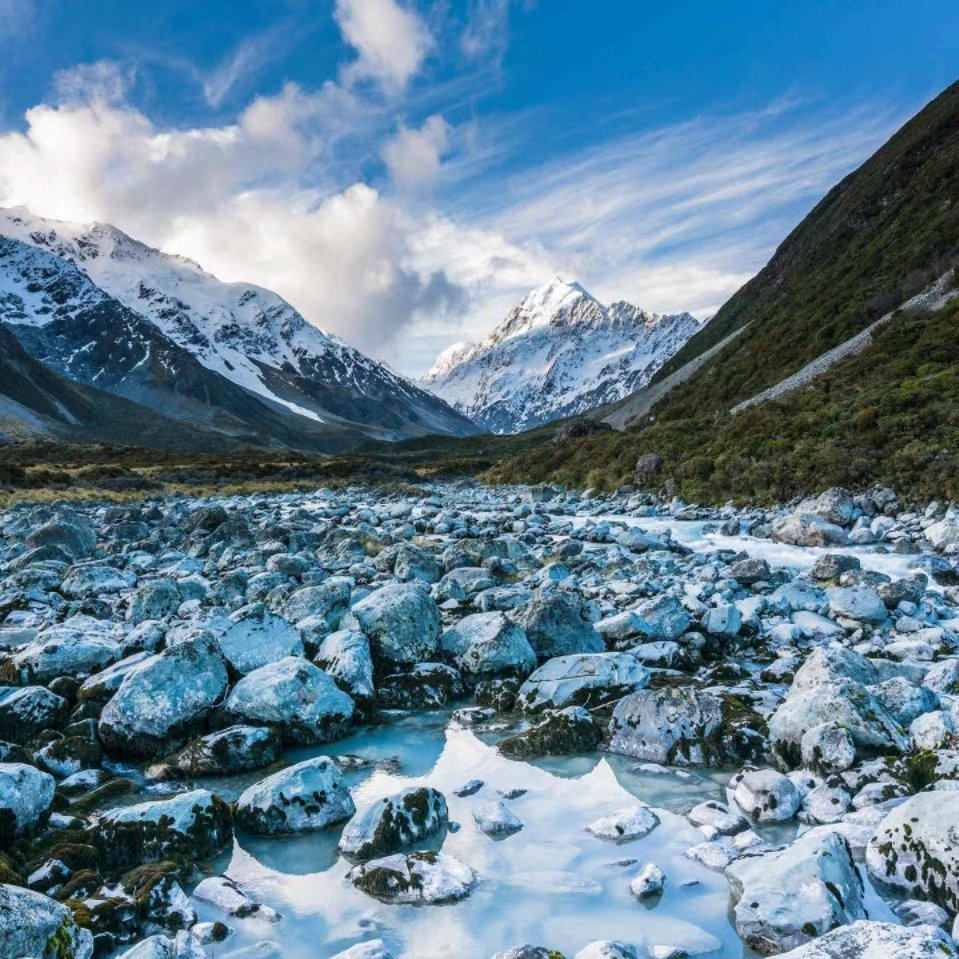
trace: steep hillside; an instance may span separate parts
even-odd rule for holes
[[[477,345],[458,344],[441,353],[423,383],[471,419],[495,433],[516,433],[559,418],[575,415],[623,397],[644,385],[673,353],[700,328],[700,323],[688,313],[662,316],[648,313],[623,301],[604,306],[578,284],[556,279],[528,294],[493,332]]]
[[[956,83],[928,105],[855,172],[836,185],[785,241],[762,271],[746,285],[664,366],[650,386],[616,407],[593,415],[615,418],[628,408],[627,428],[637,434],[597,435],[538,450],[503,464],[497,476],[612,485],[629,480],[637,454],[655,451],[665,458],[662,476],[688,495],[705,498],[771,499],[839,482],[861,485],[880,480],[923,495],[956,494],[955,471],[942,466],[953,462],[959,442],[953,427],[957,395],[948,362],[957,339],[954,301],[926,320],[921,309],[896,312],[897,307],[950,271],[959,254],[959,87]],[[758,395],[849,339],[892,310],[895,314],[863,352],[839,362],[801,388],[732,414],[731,408]]]

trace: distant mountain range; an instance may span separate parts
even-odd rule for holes
[[[368,439],[397,440],[430,434],[469,435],[481,430],[435,395],[308,323],[296,310],[276,294],[248,283],[223,283],[189,260],[160,252],[105,224],[82,225],[42,219],[22,209],[0,210],[0,321],[37,365],[30,366],[30,381],[80,386],[90,439],[115,439],[108,429],[101,437],[93,424],[109,422],[111,408],[132,420],[154,424],[143,436],[143,445],[185,446],[261,445],[337,451]],[[23,401],[31,392],[7,375],[0,380],[0,431],[9,436],[56,431],[57,416]],[[24,356],[6,356],[10,367],[24,368]]]
[[[580,285],[557,278],[528,294],[490,335],[479,344],[457,344],[442,352],[422,382],[464,415],[493,433],[512,433],[530,429],[555,419],[571,416],[620,399],[642,387],[703,325],[689,313],[654,315],[623,301],[604,306]]]

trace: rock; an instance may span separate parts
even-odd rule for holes
[[[183,599],[175,582],[167,578],[160,578],[140,584],[130,598],[127,617],[131,623],[138,624],[148,620],[160,620],[173,614],[180,605]]]
[[[96,769],[102,764],[103,754],[98,742],[82,736],[67,736],[53,741],[34,754],[34,759],[37,766],[50,774],[62,778],[68,777],[85,769]]]
[[[112,664],[120,656],[120,648],[101,622],[86,616],[77,616],[39,632],[36,640],[14,656],[10,665],[23,683],[47,684],[56,677],[65,676],[82,680]]]
[[[662,472],[663,458],[653,452],[639,456],[634,469],[634,483],[641,488],[647,488],[656,484],[657,479]]]
[[[660,822],[658,816],[646,805],[638,803],[636,805],[619,810],[596,820],[586,827],[589,832],[598,838],[618,842],[627,842],[642,838],[649,834]]]
[[[833,722],[825,722],[820,725],[811,727],[803,734],[800,742],[801,760],[803,765],[811,769],[825,773],[842,772],[852,767],[856,758],[856,747],[848,730],[840,724]]]
[[[286,768],[250,786],[240,795],[235,808],[236,822],[246,831],[260,835],[294,834],[325,829],[349,818],[355,811],[355,805],[335,763],[327,757],[316,757]]]
[[[869,659],[852,650],[833,645],[814,649],[806,659],[795,675],[790,692],[813,688],[824,683],[849,679],[864,685],[871,685],[880,682],[878,669]]]
[[[405,672],[387,675],[381,679],[378,691],[378,700],[381,707],[387,709],[440,709],[465,695],[465,689],[459,672],[451,667],[438,663],[422,663]]]
[[[794,513],[774,523],[771,533],[773,541],[799,546],[829,547],[846,545],[848,538],[844,529],[820,516],[810,513]]]
[[[852,620],[856,622],[874,625],[882,623],[888,616],[888,611],[882,599],[874,589],[868,586],[858,586],[849,588],[833,587],[826,591],[831,613],[838,618]]]
[[[60,587],[60,592],[71,599],[84,599],[120,593],[132,587],[135,582],[135,577],[116,568],[103,564],[94,562],[71,567]]]
[[[764,559],[752,558],[746,558],[730,565],[728,575],[742,586],[749,587],[761,582],[769,581],[772,577],[772,572],[768,562]]]
[[[688,612],[674,596],[661,596],[641,604],[634,612],[637,634],[647,641],[671,641],[677,639],[687,631],[691,622]]]
[[[222,849],[231,840],[232,832],[229,808],[207,790],[199,789],[161,800],[112,809],[104,813],[91,829],[91,837],[105,863],[110,866],[131,866],[153,861],[178,860],[194,863]]]
[[[828,833],[822,836],[802,837],[783,850],[756,857],[741,858],[725,869],[735,904],[734,920],[737,931],[747,946],[762,955],[770,955],[800,946],[838,926],[864,918],[865,912],[862,901],[863,888],[848,845],[838,834]]]
[[[800,806],[800,796],[794,784],[785,776],[771,769],[762,769],[744,773],[734,789],[734,799],[741,809],[756,822],[784,822],[794,818]]]
[[[505,837],[523,829],[523,822],[500,800],[483,803],[473,808],[473,817],[480,830],[489,836],[498,837]]]
[[[954,518],[947,518],[930,525],[925,529],[924,534],[929,543],[938,551],[944,551],[951,547],[959,546],[959,522]]]
[[[574,959],[644,959],[643,952],[637,947],[621,941],[610,940],[592,942],[575,954]]]
[[[351,858],[368,859],[386,856],[441,831],[448,824],[448,812],[445,797],[437,790],[427,787],[413,787],[396,794],[379,799],[356,814],[345,826],[339,842],[340,851]]]
[[[709,609],[702,620],[702,627],[707,634],[728,638],[738,636],[742,626],[742,616],[738,608],[732,605],[725,605]]]
[[[881,821],[866,848],[866,863],[870,876],[876,881],[903,893],[935,902],[952,912],[959,912],[959,791],[919,793],[895,808]]]
[[[536,667],[536,656],[522,628],[510,620],[501,611],[467,615],[443,634],[441,640],[442,649],[450,656],[458,669],[465,674],[479,678],[488,678],[496,676],[514,676],[523,679]]]
[[[819,824],[830,824],[839,822],[848,810],[851,803],[851,796],[847,791],[839,786],[834,786],[823,784],[812,789],[805,797],[803,801],[803,809],[807,816]]]
[[[82,559],[92,554],[96,547],[96,533],[89,521],[77,514],[53,519],[40,526],[28,535],[24,542],[25,547],[30,550],[46,547],[54,547],[74,561]]]
[[[48,728],[57,728],[63,724],[69,711],[68,703],[61,697],[41,686],[0,688],[0,740],[16,743],[26,742],[42,730]]]
[[[14,959],[30,957],[34,959],[92,959],[94,950],[92,933],[78,927],[69,908],[39,893],[15,886],[0,884],[0,955]]]
[[[904,901],[893,905],[893,910],[906,926],[929,925],[936,927],[948,927],[950,916],[946,910],[933,903],[913,899]]]
[[[356,866],[348,872],[348,878],[356,887],[372,897],[390,903],[436,904],[456,901],[466,897],[479,880],[477,874],[467,865],[452,855],[428,851],[393,855]]]
[[[223,656],[234,671],[243,675],[287,657],[303,657],[304,649],[299,631],[288,621],[267,611],[261,604],[255,604],[237,611],[231,616],[232,624],[218,640]]]
[[[959,954],[955,945],[943,931],[930,926],[904,927],[893,923],[859,920],[849,925],[840,927],[815,940],[781,955],[779,959],[955,959]]]
[[[849,491],[837,487],[825,491],[816,497],[803,501],[799,506],[799,511],[811,513],[839,526],[849,526],[853,521],[856,514],[856,506],[855,499]]]
[[[122,756],[149,757],[167,753],[181,744],[203,721],[226,692],[228,681],[226,668],[215,641],[208,636],[170,647],[130,670],[101,713],[98,725],[98,734],[106,749]]]
[[[730,809],[722,803],[714,801],[706,801],[694,806],[687,815],[687,819],[696,827],[706,827],[709,832],[723,836],[732,836],[748,830],[749,826],[747,821],[740,813]]]
[[[280,917],[274,910],[255,900],[242,890],[238,884],[226,876],[211,876],[198,883],[192,894],[196,901],[210,905],[231,916],[238,918],[245,918],[252,916],[270,921],[277,921]]]
[[[290,622],[298,624],[307,619],[313,622],[322,622],[327,629],[337,629],[341,618],[348,608],[352,592],[352,581],[345,577],[332,577],[321,583],[304,587],[296,590],[283,602],[282,608],[275,610]]]
[[[826,554],[818,557],[809,573],[812,578],[822,582],[838,580],[844,572],[861,569],[861,561],[856,557],[840,554]]]
[[[276,725],[285,743],[306,745],[328,742],[340,737],[352,721],[355,711],[353,700],[339,688],[330,676],[311,663],[293,656],[253,671],[241,679],[232,690],[224,706],[225,715],[241,723]]]
[[[657,763],[672,765],[718,765],[751,758],[760,755],[764,742],[761,733],[749,725],[761,726],[761,720],[735,699],[697,690],[690,687],[667,688],[652,690],[641,690],[628,696],[617,704],[610,722],[610,751]]]
[[[55,780],[51,775],[26,764],[0,762],[0,849],[8,847],[14,839],[30,833],[48,817],[55,789]]]
[[[389,952],[382,939],[375,939],[356,945],[336,954],[332,959],[393,959],[393,955]]]
[[[629,693],[646,686],[649,680],[649,672],[639,660],[631,654],[614,652],[560,656],[552,658],[530,675],[520,688],[518,696],[518,705],[525,713],[574,705],[592,707],[618,699]]]
[[[660,867],[653,863],[645,863],[639,873],[630,880],[629,887],[630,893],[640,900],[646,900],[661,895],[665,887],[666,881],[666,875]]]
[[[357,703],[366,707],[373,703],[376,693],[374,682],[374,670],[369,640],[363,632],[345,629],[331,633],[324,638],[314,661],[319,666],[335,680]]]
[[[504,951],[499,952],[494,955],[492,959],[563,959],[562,955],[556,951],[543,947],[526,944],[524,945],[512,947]]]
[[[275,730],[262,727],[239,725],[220,730],[194,740],[162,765],[161,770],[176,777],[191,778],[199,776],[228,775],[262,768],[275,762],[280,756],[280,736]]]
[[[571,706],[558,711],[546,713],[545,717],[526,731],[509,737],[501,741],[498,748],[502,755],[512,759],[528,759],[554,755],[566,755],[590,752],[597,748],[602,736],[600,729],[586,710],[578,706]]]
[[[536,655],[541,659],[578,653],[598,653],[604,651],[604,644],[589,619],[584,603],[578,594],[563,590],[538,590],[530,602],[514,611],[513,618],[524,630],[528,640]]]
[[[418,586],[411,584],[393,584],[381,588],[356,604],[352,612],[363,632],[369,637],[374,662],[384,661],[391,666],[411,666],[434,658],[438,651],[441,628],[439,611],[434,600]]]

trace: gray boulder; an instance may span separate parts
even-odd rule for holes
[[[374,669],[369,640],[366,635],[358,630],[343,629],[329,634],[324,638],[314,659],[315,663],[331,676],[359,705],[367,706],[375,699]]]
[[[30,765],[19,763],[0,763],[0,849],[9,846],[15,838],[28,834],[44,821],[48,815],[54,795],[55,783],[53,776]]]
[[[468,865],[451,855],[429,851],[393,855],[356,866],[348,873],[349,880],[359,889],[374,898],[391,903],[436,904],[452,902],[465,898],[480,879]]]
[[[69,705],[64,699],[42,686],[26,686],[0,688],[0,740],[16,743],[26,742],[42,729],[59,727],[65,720],[69,712]]]
[[[93,938],[90,930],[78,928],[70,908],[37,892],[16,886],[0,884],[0,955],[12,959],[31,957],[35,959],[92,959],[94,951]]]
[[[774,541],[797,546],[830,547],[847,545],[848,539],[847,533],[843,528],[813,513],[801,513],[797,512],[781,519],[774,523],[771,532],[771,537]]]
[[[612,701],[647,685],[650,673],[636,657],[628,653],[607,653],[581,654],[553,657],[529,676],[519,689],[518,704],[523,711],[530,712],[562,708],[569,705],[595,706]]]
[[[440,791],[428,787],[413,787],[378,800],[358,812],[345,826],[339,842],[339,850],[353,859],[367,859],[387,856],[443,830],[449,821],[446,799]]]
[[[264,727],[237,725],[205,735],[191,742],[159,767],[158,774],[181,778],[192,778],[200,776],[228,775],[263,768],[279,759],[281,746],[279,734],[275,730]]]
[[[959,953],[955,943],[943,930],[927,925],[908,927],[886,922],[859,920],[849,925],[840,927],[806,944],[781,955],[778,959],[956,959]]]
[[[362,631],[369,637],[374,661],[382,661],[397,666],[411,666],[434,658],[438,650],[441,628],[439,611],[435,601],[421,588],[412,584],[395,584],[383,587],[366,597],[354,606],[352,612]]]
[[[234,671],[242,675],[289,656],[303,656],[304,648],[299,631],[288,621],[267,611],[262,604],[254,604],[236,611],[230,618],[231,624],[224,634],[217,639],[224,658]]]
[[[92,554],[96,547],[96,531],[90,522],[80,515],[75,514],[52,519],[37,528],[26,537],[25,544],[27,551],[44,547],[54,547],[74,561],[82,559]]]
[[[443,633],[441,640],[442,650],[452,658],[455,665],[462,673],[482,679],[497,676],[516,676],[523,679],[536,667],[536,656],[522,628],[505,616],[503,612],[485,612],[466,616]]]
[[[577,653],[596,653],[604,651],[604,644],[589,618],[587,610],[579,594],[563,590],[538,590],[529,603],[513,612],[512,617],[524,630],[528,640],[537,656],[542,659]]]
[[[549,712],[528,730],[511,736],[501,741],[498,748],[502,755],[512,759],[529,759],[554,755],[569,755],[590,752],[598,747],[602,737],[600,728],[586,710],[580,706],[570,706],[560,710]]]

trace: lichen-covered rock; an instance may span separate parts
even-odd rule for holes
[[[163,577],[141,583],[130,597],[127,617],[131,623],[138,624],[148,620],[158,620],[169,616],[176,611],[183,598],[175,582],[168,578]]]
[[[36,639],[12,658],[10,665],[23,683],[47,684],[56,677],[65,676],[82,680],[110,665],[119,658],[121,649],[116,640],[111,636],[107,624],[87,616],[76,616],[39,632]]]
[[[831,614],[835,617],[860,623],[875,625],[884,622],[888,616],[888,611],[884,602],[876,590],[868,586],[845,587],[833,587],[826,592]]]
[[[587,830],[596,837],[615,842],[627,842],[642,838],[649,834],[660,822],[659,817],[645,804],[637,803],[633,806],[621,809],[598,819],[588,825]]]
[[[92,554],[96,547],[96,532],[92,524],[84,517],[77,514],[61,515],[39,526],[25,538],[25,547],[30,550],[46,547],[54,547],[73,560],[79,560]]]
[[[528,759],[554,755],[569,755],[594,751],[598,747],[602,737],[601,730],[585,708],[577,706],[571,706],[557,711],[549,712],[528,730],[509,737],[501,741],[498,748],[503,755],[512,759]]]
[[[91,838],[105,864],[109,866],[127,866],[168,859],[195,862],[211,855],[226,845],[233,835],[229,809],[220,799],[206,790],[199,789],[166,799],[113,809],[104,813],[90,829]]]
[[[637,875],[630,880],[629,889],[632,895],[641,900],[651,899],[662,894],[666,883],[666,874],[656,863],[645,863]]]
[[[65,778],[85,769],[95,769],[101,765],[103,754],[98,742],[84,736],[68,736],[54,740],[34,754],[34,759],[38,767],[57,777]]]
[[[354,803],[338,769],[333,761],[326,757],[316,757],[284,769],[252,785],[242,793],[236,803],[235,816],[237,823],[249,832],[262,835],[291,834],[325,829],[349,818],[355,811]]]
[[[234,881],[226,876],[213,876],[205,879],[196,886],[192,894],[196,901],[210,905],[231,916],[238,918],[245,918],[252,916],[270,921],[277,921],[280,917],[274,910],[252,898]]]
[[[0,849],[9,846],[15,838],[28,834],[47,818],[53,798],[56,780],[50,774],[43,772],[31,765],[20,763],[0,763]]]
[[[63,724],[69,712],[69,705],[64,699],[42,686],[0,688],[0,740],[16,743],[24,743],[42,730],[48,728],[56,728]]]
[[[512,617],[525,631],[527,638],[538,658],[543,659],[577,653],[596,653],[604,651],[604,644],[589,618],[585,604],[577,593],[564,590],[538,590],[531,601],[513,612]]]
[[[73,599],[90,598],[116,594],[132,587],[135,582],[135,576],[104,563],[90,562],[71,567],[60,587],[60,593]]]
[[[212,637],[202,636],[194,640],[177,644],[128,671],[117,691],[102,710],[98,725],[98,734],[107,750],[124,756],[151,757],[170,752],[194,732],[226,692],[228,682],[227,671],[218,647]]]
[[[448,823],[447,803],[442,793],[430,787],[413,787],[396,794],[381,798],[358,812],[345,826],[339,842],[339,850],[354,859],[367,859],[387,856],[442,830]]]
[[[775,541],[797,546],[830,547],[847,545],[848,535],[844,529],[820,516],[808,513],[794,513],[776,522],[772,527],[771,538]]]
[[[150,773],[159,777],[192,778],[200,776],[227,775],[258,769],[269,765],[279,759],[281,746],[280,736],[273,728],[237,725],[205,735],[194,740]]]
[[[657,763],[679,765],[716,765],[759,758],[765,745],[762,719],[735,697],[700,691],[689,687],[646,689],[630,694],[617,704],[610,722],[610,751]]]
[[[253,604],[232,613],[230,626],[218,639],[222,654],[233,670],[243,675],[261,667],[290,656],[303,656],[304,648],[299,631],[288,621],[267,611],[263,604]]]
[[[800,740],[801,760],[804,767],[828,774],[842,772],[852,767],[856,758],[856,747],[849,732],[844,726],[834,722],[827,722],[807,729]]]
[[[466,694],[460,673],[455,669],[442,663],[420,663],[408,670],[383,676],[380,681],[377,692],[379,705],[385,709],[440,709]]]
[[[338,683],[358,704],[365,707],[372,703],[376,694],[374,683],[374,670],[369,641],[365,634],[357,630],[344,629],[329,634],[323,640],[314,661]]]
[[[480,879],[473,869],[452,855],[427,851],[393,855],[365,863],[352,868],[347,876],[353,885],[372,897],[390,903],[438,904],[456,901],[466,897]]]
[[[918,794],[894,809],[880,822],[866,849],[866,864],[870,875],[874,880],[908,895],[933,901],[953,912],[959,911],[959,791],[937,791]]]
[[[441,638],[441,645],[444,652],[451,657],[456,666],[461,672],[477,678],[489,678],[497,676],[516,676],[522,678],[529,675],[536,665],[536,656],[523,629],[500,612],[486,612],[466,616],[445,632]]]
[[[736,783],[733,796],[738,806],[756,822],[783,822],[792,819],[796,814],[800,805],[800,794],[791,780],[771,768],[745,772]]]
[[[409,666],[433,659],[438,651],[441,628],[439,609],[431,596],[415,584],[392,584],[379,589],[356,604],[351,613],[370,640],[374,661],[396,666]]]
[[[955,959],[959,954],[956,944],[940,929],[928,925],[905,927],[894,923],[860,920],[849,925],[840,927],[806,944],[781,955],[778,959]]]
[[[631,653],[604,653],[567,655],[551,658],[528,677],[519,690],[518,705],[525,712],[562,708],[569,705],[592,707],[609,702],[646,686],[649,680],[649,670]]]
[[[78,927],[69,908],[39,893],[20,887],[0,884],[0,956],[21,959],[91,959],[94,951],[92,933]]]
[[[232,690],[224,706],[224,713],[237,722],[277,726],[284,742],[292,744],[314,744],[332,741],[342,735],[353,719],[355,706],[350,696],[341,690],[330,676],[308,661],[289,657],[253,671],[241,679]]]
[[[772,955],[801,945],[842,925],[866,917],[862,900],[863,888],[847,842],[835,832],[819,836],[802,837],[781,851],[741,858],[727,867],[726,874],[735,903],[734,920],[738,933],[748,947],[763,955]]]

